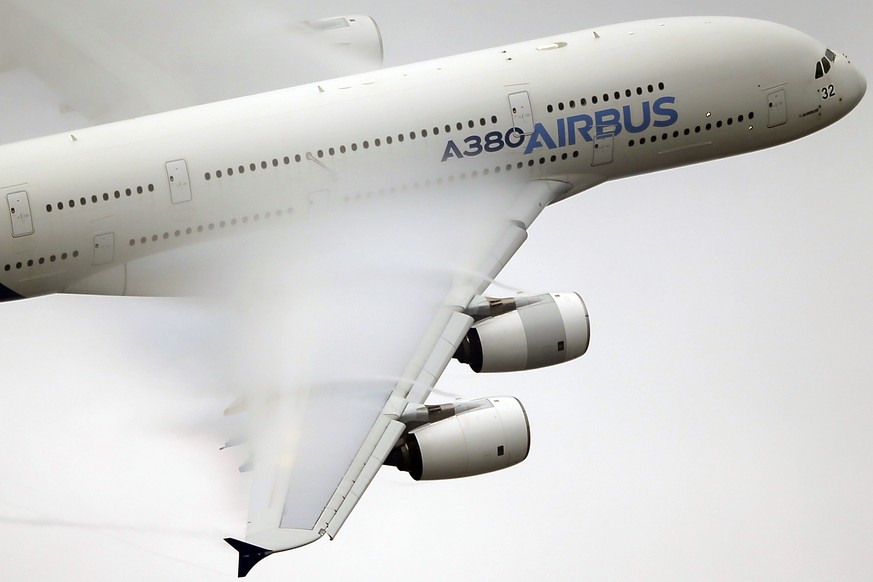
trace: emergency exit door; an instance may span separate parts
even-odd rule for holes
[[[189,201],[192,199],[188,170],[185,160],[177,160],[166,163],[166,167],[172,202],[177,204]]]
[[[527,91],[513,93],[508,95],[513,123],[513,127],[520,128],[525,135],[533,134],[534,124],[530,99]]]
[[[787,112],[784,88],[768,93],[768,127],[772,128],[786,123],[787,119]]]
[[[19,191],[7,194],[7,200],[12,227],[12,237],[19,237],[31,235],[34,231],[31,212],[26,191]]]

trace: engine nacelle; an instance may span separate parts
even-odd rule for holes
[[[518,299],[492,300],[490,308],[495,315],[486,318],[473,325],[455,355],[458,360],[469,365],[476,372],[499,372],[528,370],[565,362],[579,357],[587,351],[590,339],[590,329],[587,308],[578,293],[551,293],[537,296],[522,296]]]
[[[416,480],[449,479],[476,475],[503,469],[521,462],[528,456],[530,441],[530,432],[526,413],[520,402],[512,397],[494,397],[471,401],[455,406],[454,415],[439,421],[424,425],[410,432],[403,443],[394,449],[385,463],[407,472]]]

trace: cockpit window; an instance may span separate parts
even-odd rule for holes
[[[831,67],[831,63],[834,63],[836,58],[836,54],[832,51],[830,49],[826,49],[825,56],[821,58],[819,62],[816,65],[816,73],[815,78],[818,79],[822,77],[830,71]]]

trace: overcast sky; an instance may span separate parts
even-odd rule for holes
[[[579,291],[590,308],[593,338],[588,355],[564,366],[512,375],[478,376],[453,363],[437,387],[466,398],[506,394],[517,396],[528,409],[534,439],[529,460],[504,472],[456,481],[418,484],[390,467],[382,470],[337,538],[265,560],[248,576],[253,580],[446,579],[523,580],[868,580],[873,578],[873,309],[873,207],[868,139],[873,131],[873,107],[869,96],[850,116],[820,133],[766,152],[606,184],[546,211],[530,231],[530,239],[500,276],[502,284],[531,291]],[[221,453],[213,416],[225,404],[209,386],[219,381],[211,367],[219,321],[177,302],[53,297],[2,306],[3,421],[0,425],[0,570],[3,580],[184,581],[234,579],[237,555],[220,538],[243,533],[248,493],[233,453]],[[373,15],[381,26],[388,66],[626,20],[706,13],[740,15],[777,21],[808,33],[849,56],[870,77],[873,71],[872,7],[844,0],[803,7],[795,2],[537,2],[324,2],[288,9],[303,18],[359,13]]]

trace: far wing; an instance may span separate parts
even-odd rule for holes
[[[0,0],[0,91],[13,95],[0,118],[0,141],[12,141],[4,137],[6,126],[34,106],[22,97],[22,86],[35,87],[25,73],[33,75],[53,91],[58,124],[104,123],[293,86],[321,79],[373,70],[382,64],[382,40],[377,24],[368,16],[347,16],[302,22],[276,5],[259,0],[244,3],[210,0],[191,0],[184,3],[160,1],[129,3],[94,0],[72,4],[63,0]],[[45,110],[32,113],[44,127]],[[48,132],[72,129],[66,126],[47,128]],[[14,133],[13,140],[36,136]],[[15,84],[18,91],[10,91],[7,84]]]
[[[425,247],[421,259],[425,264],[439,255],[444,262],[436,272],[418,274],[427,283],[415,293],[401,293],[389,302],[399,308],[378,314],[371,329],[343,330],[353,337],[346,348],[336,346],[343,358],[356,359],[353,352],[371,346],[367,359],[381,359],[380,374],[372,378],[332,378],[289,393],[261,395],[249,403],[249,413],[260,431],[252,444],[254,469],[253,490],[245,542],[228,540],[240,553],[239,576],[243,576],[264,556],[310,543],[326,534],[333,539],[405,429],[399,419],[407,405],[424,402],[473,321],[464,311],[474,295],[481,294],[527,237],[526,230],[543,208],[566,191],[569,185],[555,181],[532,181],[520,188],[491,197],[479,208],[444,197],[442,212],[427,206],[429,220],[441,221],[438,229],[446,233],[446,241],[433,243],[434,255]],[[346,297],[364,310],[381,299],[362,295],[393,293],[385,288]],[[332,320],[343,322],[342,313],[333,313]],[[401,233],[397,242],[403,244],[404,237],[415,233]],[[359,361],[356,365],[365,369],[370,362]],[[354,281],[342,281],[341,286],[354,285]],[[389,276],[388,287],[398,282]],[[438,251],[444,248],[453,249],[447,254]]]

